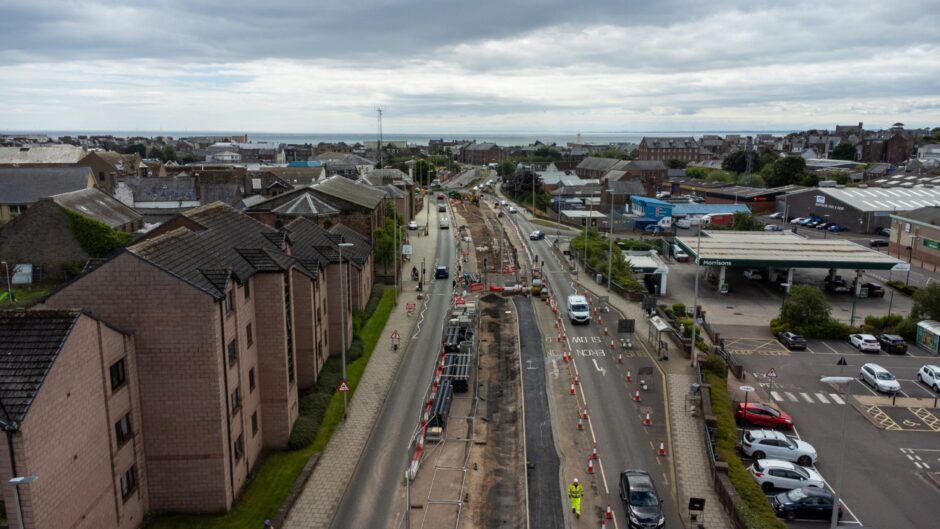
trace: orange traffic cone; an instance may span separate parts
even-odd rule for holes
[[[599,457],[597,450],[596,444],[595,444],[592,450],[591,459],[597,460]]]
[[[607,528],[606,521],[607,520],[602,519],[600,523],[600,529],[605,529]]]
[[[613,340],[610,341],[610,346],[609,346],[611,350],[614,350],[616,347],[615,341]]]
[[[637,390],[634,397],[634,401],[636,402],[640,402],[641,400],[640,394],[639,390]],[[573,389],[573,386],[572,387]]]
[[[620,353],[618,353],[617,363],[620,364],[624,363],[623,362],[622,358],[622,354]]]
[[[613,515],[612,508],[610,503],[608,503],[607,509],[605,515],[606,519],[612,519]]]
[[[666,454],[666,450],[663,442],[661,442],[659,446],[658,453],[659,456],[665,456]]]
[[[577,425],[577,430],[582,431],[584,430],[583,421],[580,417],[579,417]]]
[[[576,392],[575,385],[573,382],[570,386],[570,394],[572,395],[576,395]]]
[[[628,369],[626,376],[627,383],[632,381],[632,375],[630,370]]]
[[[651,424],[651,418],[650,413],[647,413],[645,418],[644,423],[646,426],[650,426]]]
[[[603,335],[606,336],[608,335],[608,328],[606,327],[604,327],[603,331]]]
[[[586,409],[586,408],[581,410],[580,415],[581,418],[586,420],[587,418],[588,420],[588,413]]]
[[[576,374],[573,379],[573,383],[576,385],[579,385],[580,381],[579,379],[579,375]]]
[[[602,319],[599,315],[597,318],[597,323],[598,325],[602,325],[603,323]]]
[[[589,474],[593,474],[594,472],[593,460],[591,459],[589,459],[587,469],[587,473]]]

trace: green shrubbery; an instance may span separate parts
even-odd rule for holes
[[[63,210],[67,217],[70,229],[83,250],[92,258],[103,258],[119,248],[126,246],[133,238],[132,234],[116,231],[103,223],[68,210]]]
[[[727,365],[718,355],[710,355],[705,362],[705,382],[711,385],[711,404],[717,420],[716,441],[716,450],[720,459],[728,464],[728,476],[741,500],[735,503],[736,514],[747,529],[786,529],[786,525],[776,516],[764,492],[747,470],[737,453],[736,448],[738,437],[731,401],[727,385]]]
[[[785,300],[781,308],[779,317],[771,320],[771,332],[775,335],[780,332],[789,331],[799,334],[807,338],[843,340],[856,329],[836,320],[831,317],[831,310],[822,291],[815,287],[808,285],[796,285],[791,288],[790,294]]]
[[[867,316],[864,322],[863,329],[867,332],[874,334],[897,334],[908,340],[914,340],[916,336],[916,328],[917,320],[897,314],[882,316]]]
[[[902,292],[909,295],[913,295],[918,289],[918,287],[911,285],[905,285],[904,281],[893,280],[885,283],[886,285]]]

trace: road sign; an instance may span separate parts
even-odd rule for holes
[[[747,385],[741,385],[739,389],[744,392],[747,393],[752,392],[756,389],[754,387]]]
[[[338,390],[340,392],[348,392],[351,390],[350,389],[345,379],[341,381]]]
[[[770,368],[766,374],[765,376],[768,378],[773,379],[777,377],[777,373],[775,372],[774,368]]]

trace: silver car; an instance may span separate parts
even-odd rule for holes
[[[940,392],[940,366],[934,365],[923,365],[918,372],[918,376],[919,380],[935,391]]]
[[[879,365],[874,363],[868,363],[863,365],[860,371],[860,378],[871,386],[877,391],[889,394],[894,394],[900,391],[900,383],[896,380],[895,376],[886,369]]]
[[[763,459],[768,458],[794,462],[802,466],[809,466],[815,463],[817,459],[817,453],[814,447],[808,443],[797,439],[791,439],[781,432],[773,430],[751,430],[745,432],[742,444],[742,451],[748,456],[755,459]]]
[[[811,468],[805,468],[787,461],[767,459],[758,459],[749,469],[754,478],[765,492],[770,492],[776,489],[788,490],[806,486],[822,488],[826,485],[821,475]]]

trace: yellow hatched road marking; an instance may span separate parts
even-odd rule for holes
[[[924,408],[909,408],[912,413],[933,431],[940,432],[940,419]]]
[[[883,429],[891,431],[903,431],[904,429],[881,409],[876,405],[865,405],[866,414],[867,412]]]

